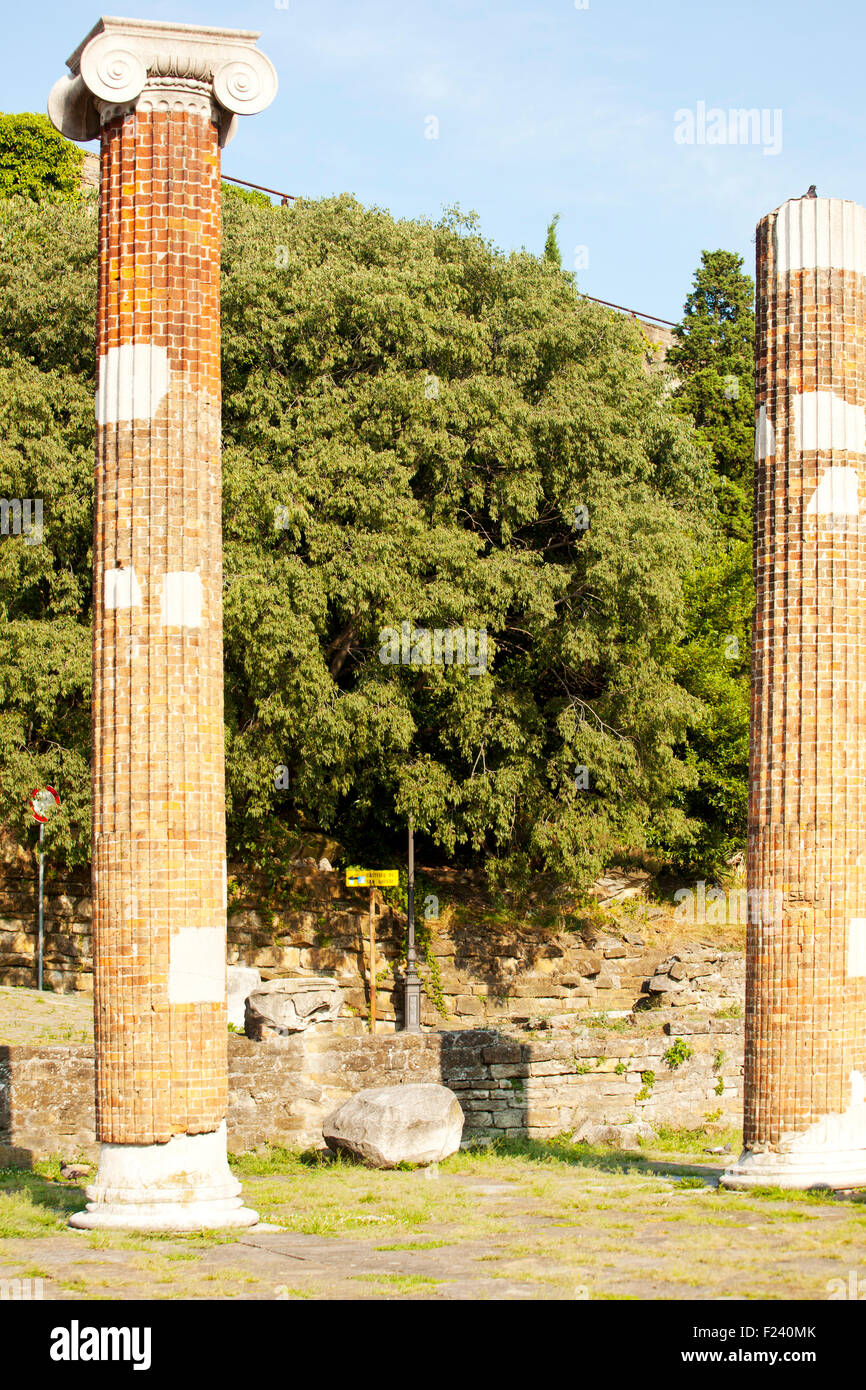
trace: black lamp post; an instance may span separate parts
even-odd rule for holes
[[[404,1022],[403,1031],[417,1033],[421,1032],[420,1015],[420,1002],[421,982],[417,972],[415,942],[414,861],[414,819],[410,815],[408,833],[408,910],[407,959],[404,988]]]

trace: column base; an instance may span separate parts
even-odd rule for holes
[[[225,1121],[216,1132],[194,1135],[177,1135],[164,1144],[134,1145],[102,1144],[96,1180],[86,1191],[88,1202],[84,1211],[74,1213],[69,1220],[70,1227],[86,1230],[109,1229],[189,1232],[202,1230],[248,1227],[259,1222],[257,1213],[243,1206],[240,1183],[232,1176],[227,1160]]]
[[[785,1153],[773,1150],[744,1150],[737,1162],[726,1169],[720,1179],[720,1186],[733,1190],[745,1190],[757,1187],[776,1187],[802,1190],[812,1188],[848,1189],[866,1187],[866,1148],[844,1151],[804,1151]]]

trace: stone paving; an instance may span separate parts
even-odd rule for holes
[[[0,1279],[40,1278],[45,1299],[409,1299],[538,1300],[824,1299],[866,1272],[866,1194],[733,1194],[716,1186],[724,1159],[703,1152],[715,1139],[681,1138],[681,1152],[626,1154],[567,1143],[506,1145],[500,1151],[462,1152],[434,1170],[375,1172],[350,1162],[286,1154],[247,1156],[236,1165],[249,1203],[261,1213],[263,1223],[245,1232],[178,1237],[75,1233],[64,1228],[64,1214],[82,1204],[81,1188],[61,1180],[55,1164],[38,1174],[7,1170],[0,1177]]]

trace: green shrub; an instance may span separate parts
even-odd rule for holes
[[[675,1070],[694,1055],[692,1047],[681,1038],[677,1038],[664,1054],[663,1059],[670,1070]]]
[[[37,201],[49,195],[66,199],[78,197],[84,153],[80,147],[65,139],[53,126],[47,116],[37,113],[0,114],[0,197],[22,196]]]

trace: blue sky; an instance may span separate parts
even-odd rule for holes
[[[563,260],[587,293],[668,319],[678,319],[702,248],[738,250],[752,272],[754,225],[761,215],[816,182],[819,194],[866,202],[866,102],[862,95],[864,19],[860,0],[751,0],[713,4],[684,0],[571,0],[287,0],[208,0],[137,0],[111,7],[139,17],[261,30],[260,45],[278,68],[280,95],[265,113],[240,120],[240,130],[224,155],[224,173],[310,197],[347,190],[400,216],[438,216],[446,203],[478,211],[484,234],[503,249],[541,250],[549,217],[559,211]],[[40,111],[68,56],[100,14],[91,0],[45,0],[5,9],[4,109]],[[756,108],[781,124],[781,151],[772,154],[772,123],[756,143],[677,143],[675,131],[686,132],[684,110],[697,115],[699,102],[707,109]]]

